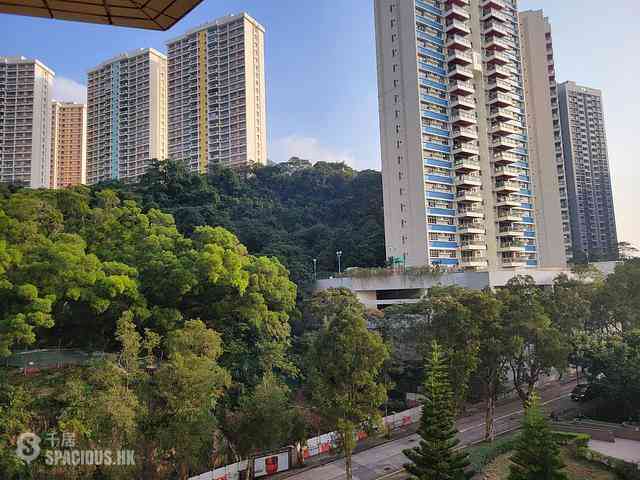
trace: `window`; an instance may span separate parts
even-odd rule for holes
[[[399,81],[396,79],[393,80],[394,88],[397,88],[399,85]]]
[[[398,64],[394,64],[392,68],[392,69],[394,73],[398,71],[399,66]]]
[[[392,51],[392,55],[393,57],[397,56],[398,52],[399,51],[395,48],[393,48]]]

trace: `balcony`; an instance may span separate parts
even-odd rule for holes
[[[520,174],[520,170],[516,168],[508,166],[498,166],[495,170],[495,175],[496,177],[500,177],[517,178]]]
[[[482,202],[482,197],[479,191],[459,189],[456,196],[456,200],[459,202],[464,202],[477,203]]]
[[[520,222],[522,219],[522,214],[514,210],[509,209],[503,210],[498,212],[496,217],[499,222]]]
[[[464,8],[452,4],[447,7],[445,11],[445,16],[448,20],[450,18],[465,21],[469,20],[470,16],[469,12]]]
[[[487,53],[485,58],[488,64],[497,64],[504,65],[510,62],[510,58],[503,53],[497,50],[492,50]]]
[[[469,257],[465,256],[461,258],[459,263],[460,267],[467,268],[483,268],[487,266],[487,257],[483,255],[477,256],[471,256]]]
[[[452,135],[454,139],[462,141],[467,140],[478,140],[478,133],[476,128],[470,127],[462,128],[453,128]]]
[[[485,39],[485,48],[488,50],[497,50],[504,51],[508,49],[509,45],[504,41],[495,35]]]
[[[466,157],[471,156],[475,156],[479,155],[479,147],[473,143],[466,142],[462,143],[454,144],[452,153],[456,156],[464,156]]]
[[[521,201],[521,200],[515,197],[507,196],[503,196],[505,197],[498,197],[498,198],[495,205],[499,208],[504,207],[521,207],[522,202]]]
[[[481,20],[484,21],[492,20],[493,19],[501,22],[505,22],[507,21],[507,17],[499,10],[494,8],[490,8],[490,9],[484,11],[484,12],[481,17]]]
[[[449,85],[448,92],[453,95],[464,95],[464,96],[473,94],[475,91],[475,89],[472,82],[456,81],[452,81]]]
[[[508,237],[512,237],[519,238],[524,237],[524,228],[513,224],[510,225],[499,227],[498,236],[502,238]]]
[[[489,115],[492,120],[501,121],[515,121],[517,118],[515,114],[510,110],[503,108],[494,108],[496,109],[491,109]]]
[[[469,0],[445,0],[445,5],[446,3],[447,7],[451,5],[455,5],[464,7],[468,7],[469,5]]]
[[[471,48],[471,42],[465,38],[461,36],[457,35],[448,35],[446,41],[445,46],[448,48],[467,50]]]
[[[525,252],[525,243],[520,241],[511,241],[509,242],[501,242],[498,246],[498,252]]]
[[[520,186],[519,182],[509,181],[496,181],[495,186],[495,192],[503,192],[512,193],[520,191]]]
[[[460,159],[456,159],[453,164],[454,168],[457,173],[467,173],[473,171],[479,171],[481,167],[480,168],[480,163],[478,160],[470,158],[462,158]]]
[[[465,208],[459,208],[457,212],[457,218],[484,218],[484,209],[480,207],[467,207]]]
[[[514,89],[511,83],[502,79],[496,77],[489,81],[487,85],[489,91],[504,92],[510,92]]]
[[[480,221],[472,221],[470,222],[460,223],[458,227],[458,233],[463,234],[484,234],[485,232],[484,223]]]
[[[521,267],[526,265],[527,259],[524,255],[523,257],[503,257],[502,260],[502,266],[506,268],[514,268]]]
[[[485,241],[481,240],[469,240],[465,241],[463,240],[460,244],[461,250],[466,251],[471,251],[486,250],[487,248]]]
[[[473,79],[473,69],[456,65],[448,71],[447,76],[451,79],[463,80],[468,80]]]
[[[468,126],[477,124],[477,119],[475,115],[461,110],[452,113],[451,119],[451,123],[455,125]]]
[[[495,64],[493,64],[488,67],[487,72],[488,77],[504,78],[512,78],[512,73],[508,68]]]
[[[500,10],[504,10],[505,6],[502,0],[483,0],[481,3],[481,7],[484,8],[492,8]]]
[[[493,107],[493,106],[498,107],[514,106],[513,98],[509,95],[502,93],[494,93],[489,95],[489,105]]]
[[[481,177],[478,175],[457,175],[455,178],[454,183],[456,186],[471,187],[481,186],[482,184]],[[519,189],[519,183],[518,185],[518,191]]]
[[[499,122],[491,127],[491,133],[499,135],[504,135],[519,134],[520,130],[516,126],[503,122]]]
[[[493,35],[501,37],[507,36],[508,32],[502,23],[493,21],[486,23],[483,32],[486,35]]]
[[[446,21],[445,30],[447,34],[454,34],[469,35],[471,32],[469,24],[465,22],[450,19]]]
[[[463,50],[456,49],[448,55],[447,59],[449,63],[464,65],[468,65],[473,63],[473,58],[471,54]]]
[[[460,97],[452,97],[451,100],[450,106],[453,110],[454,108],[470,110],[475,109],[476,106],[474,101],[472,98]]]

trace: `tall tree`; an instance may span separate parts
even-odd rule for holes
[[[379,335],[368,330],[363,306],[348,289],[328,289],[318,294],[333,304],[332,313],[326,324],[316,335],[307,358],[309,387],[313,401],[326,420],[329,426],[338,432],[345,457],[347,479],[352,480],[352,452],[354,448],[356,432],[367,422],[378,422],[380,417],[379,408],[387,398],[385,388],[379,378],[383,364],[388,356],[388,351]]]
[[[558,445],[555,441],[549,425],[540,408],[537,394],[532,394],[527,407],[523,423],[523,429],[516,444],[515,453],[511,458],[513,465],[511,465],[508,480],[567,480],[567,476],[563,471],[564,465],[560,457],[560,450]]]
[[[430,349],[430,355],[426,360],[426,376],[424,384],[424,399],[422,415],[418,433],[421,438],[419,446],[407,450],[403,452],[411,462],[404,467],[412,476],[413,480],[463,480],[471,478],[473,474],[468,468],[470,464],[466,453],[455,450],[460,441],[456,437],[454,401],[448,375],[448,370],[439,344],[434,340]]]

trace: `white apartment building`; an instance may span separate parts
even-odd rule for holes
[[[536,216],[536,194],[529,151],[517,0],[374,0],[375,12],[385,227],[387,257],[411,266],[435,265],[466,270],[531,268],[539,266],[539,225]]]
[[[166,56],[150,47],[125,53],[106,61],[89,71],[88,76],[87,121],[87,184],[113,180],[136,182],[145,172],[153,159],[162,160],[167,159],[167,112],[166,95],[167,77]]]
[[[266,133],[266,104],[264,62],[264,27],[246,13],[224,17],[189,31],[183,35],[168,42],[168,117],[169,157],[186,163],[192,171],[207,172],[211,165],[240,168],[256,164],[266,164],[267,158]]]
[[[0,183],[15,183],[34,188],[47,188],[49,184],[51,153],[51,100],[54,72],[37,60],[20,57],[0,57]]]
[[[524,79],[532,175],[537,193],[536,200],[536,211],[539,228],[538,232],[539,260],[541,266],[560,266],[566,264],[567,258],[571,258],[571,232],[560,119],[551,26],[548,18],[540,10],[520,12],[520,21],[524,69]]]

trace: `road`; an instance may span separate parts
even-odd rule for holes
[[[416,446],[419,439],[418,435],[413,434],[358,453],[353,456],[353,480],[374,480],[382,477],[405,478],[400,475],[389,475],[400,470],[407,461],[406,457],[401,453],[405,449]],[[340,480],[345,478],[344,471],[344,460],[340,459],[287,477],[287,480]],[[541,405],[548,411],[569,408],[572,404],[569,394],[575,386],[574,382],[567,384],[555,384],[541,392]],[[511,430],[519,426],[523,412],[520,400],[514,400],[496,407],[496,432],[501,433]],[[484,436],[484,412],[479,412],[474,415],[462,418],[457,423],[461,444],[470,444],[482,440]]]

